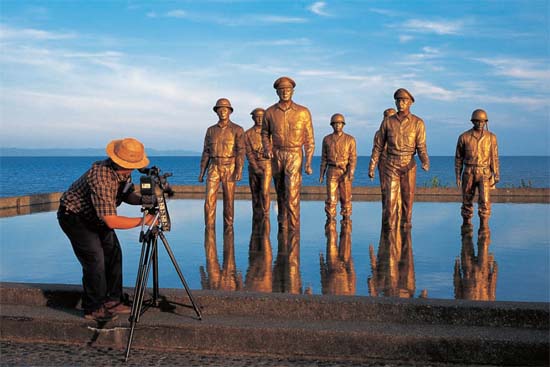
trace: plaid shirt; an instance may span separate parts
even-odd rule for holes
[[[91,168],[72,184],[62,196],[59,203],[66,208],[66,210],[79,216],[84,220],[93,223],[102,223],[101,217],[109,215],[117,215],[117,208],[121,203],[134,189],[131,183],[131,177],[125,177],[117,173],[114,168],[110,159],[94,162]]]

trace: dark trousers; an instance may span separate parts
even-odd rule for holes
[[[122,295],[122,251],[115,231],[105,226],[96,226],[86,223],[76,215],[63,212],[61,209],[58,213],[58,220],[62,229],[70,240],[75,254],[82,267],[83,276],[82,280],[83,290],[82,306],[86,313],[99,309],[106,300],[120,300]]]

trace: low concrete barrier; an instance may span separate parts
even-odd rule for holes
[[[385,298],[349,296],[324,296],[234,292],[193,291],[193,296],[202,309],[202,321],[197,319],[183,290],[161,289],[161,307],[148,309],[143,315],[135,330],[134,348],[199,351],[209,353],[253,354],[292,357],[324,358],[351,361],[371,361],[375,359],[393,361],[504,365],[547,365],[549,361],[549,303],[496,302]],[[118,348],[123,351],[128,336],[129,324],[121,314],[118,320],[101,325],[83,319],[76,308],[81,290],[79,286],[34,284],[0,283],[0,340],[45,341],[56,343],[93,343]],[[167,300],[177,302],[176,308],[164,307]]]
[[[0,198],[0,217],[14,216],[54,210],[57,208],[62,193],[50,193],[46,194],[40,194]],[[496,203],[550,203],[550,188],[499,188],[491,191],[491,200]],[[462,202],[462,196],[458,188],[434,188],[416,187],[415,201],[422,202]],[[204,199],[205,189],[204,185],[177,185],[172,187],[175,194],[173,199]],[[381,201],[380,187],[371,187],[360,186],[352,188],[353,201]],[[301,191],[303,200],[325,200],[327,189],[323,186],[304,186]],[[235,195],[236,199],[251,199],[249,186],[237,186]],[[273,188],[271,192],[272,199],[277,198]],[[220,200],[222,195],[220,190],[219,196]]]

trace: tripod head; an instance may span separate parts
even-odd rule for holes
[[[154,166],[152,167],[139,169],[139,172],[145,174],[140,177],[140,190],[142,205],[142,211],[152,214],[158,214],[159,220],[159,227],[164,231],[170,231],[171,223],[166,203],[165,196],[172,197],[174,193],[167,180],[168,177],[172,176],[172,173],[168,173],[160,174],[160,169]]]

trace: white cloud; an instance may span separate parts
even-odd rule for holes
[[[69,32],[55,32],[29,28],[18,29],[3,25],[0,25],[0,40],[18,40],[22,39],[27,40],[36,40],[40,41],[51,40],[59,40],[72,39],[77,37],[75,33]]]
[[[187,14],[184,10],[178,9],[174,9],[176,10],[173,10],[166,12],[165,16],[167,17],[180,18],[184,18]]]
[[[321,16],[327,16],[329,15],[325,10],[327,4],[323,1],[320,1],[313,3],[308,9],[315,14]]]
[[[258,17],[258,20],[268,23],[304,23],[308,21],[305,18],[297,17],[278,16],[274,15],[264,15],[266,16],[262,16]]]
[[[402,43],[406,43],[414,39],[414,37],[409,35],[399,35],[399,42]]]
[[[463,21],[432,21],[416,19],[412,19],[405,22],[402,26],[406,29],[410,31],[421,33],[434,33],[440,35],[457,35],[461,33],[463,29]]]
[[[550,70],[548,67],[547,61],[529,60],[517,58],[478,58],[473,60],[475,60],[488,65],[494,68],[494,74],[507,77],[513,80],[515,84],[527,88],[540,88],[545,91],[550,90]]]

